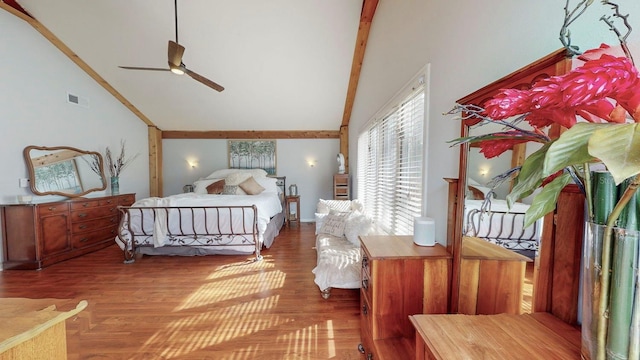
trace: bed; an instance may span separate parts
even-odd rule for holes
[[[133,262],[136,254],[151,255],[180,255],[184,256],[224,254],[255,254],[255,260],[261,260],[261,249],[271,247],[284,222],[283,195],[274,178],[267,177],[262,171],[248,170],[223,169],[195,182],[194,192],[174,195],[162,198],[154,197],[142,199],[127,207],[118,207],[122,215],[116,242],[123,251],[126,263]]]
[[[464,229],[463,233],[467,236],[479,237],[508,249],[534,259],[539,246],[543,220],[539,220],[529,227],[524,228],[524,217],[529,205],[522,203],[516,203],[509,209],[506,200],[492,198],[490,202],[483,200],[465,199]]]

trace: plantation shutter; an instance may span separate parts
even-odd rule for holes
[[[359,198],[363,201],[366,212],[374,219],[379,227],[392,234],[409,235],[413,233],[413,219],[421,215],[422,187],[424,100],[424,86],[420,86],[394,106],[379,119],[373,120],[359,138],[358,145],[358,188]]]

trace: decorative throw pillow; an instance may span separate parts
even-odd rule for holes
[[[208,194],[220,194],[224,191],[225,181],[226,180],[222,179],[208,185],[206,188]]]
[[[225,180],[227,185],[238,185],[246,180],[252,176],[250,172],[237,172],[231,174],[227,176]]]
[[[344,232],[345,236],[349,242],[356,246],[360,246],[359,236],[368,235],[372,228],[373,224],[373,220],[364,214],[357,211],[353,211],[346,220]]]
[[[324,221],[320,229],[320,233],[328,234],[334,236],[339,237],[343,237],[347,218],[349,214],[348,212],[338,212],[332,210],[324,219]]]
[[[320,199],[317,205],[316,213],[328,213],[332,210],[336,210],[342,212],[347,212],[351,210],[351,200],[328,200]]]
[[[223,190],[221,194],[224,195],[236,195],[237,193],[238,186],[236,185],[226,185],[225,183]]]
[[[261,193],[266,189],[263,187],[251,176],[244,181],[239,184],[238,186],[249,195],[256,195]]]

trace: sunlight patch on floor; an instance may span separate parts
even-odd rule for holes
[[[278,270],[238,276],[234,276],[223,280],[212,281],[205,284],[192,294],[186,297],[182,304],[176,308],[176,311],[205,306],[219,302],[234,299],[251,296],[267,291],[282,288],[284,285],[286,274]]]
[[[273,269],[275,266],[272,259],[266,256],[260,261],[255,261],[251,260],[240,262],[222,265],[217,268],[206,277],[211,280],[216,279],[257,271]]]
[[[185,356],[192,352],[208,348],[224,342],[236,341],[243,344],[251,341],[251,335],[258,332],[268,330],[292,322],[293,320],[276,314],[268,315],[277,305],[280,297],[276,296],[245,302],[231,306],[214,309],[191,315],[187,315],[170,323],[167,327],[151,336],[142,349],[164,349],[161,354],[166,359]]]

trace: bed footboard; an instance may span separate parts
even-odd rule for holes
[[[145,247],[178,249],[187,247],[198,248],[211,248],[216,247],[245,252],[252,252],[246,247],[253,247],[256,261],[263,259],[260,253],[262,244],[260,240],[258,229],[258,208],[254,206],[218,206],[184,207],[161,206],[147,207],[119,206],[118,208],[122,215],[117,238],[118,242],[124,253],[125,263],[135,262],[135,256],[141,248]]]
[[[540,222],[536,222],[528,228],[524,228],[524,213],[515,213],[496,211],[484,211],[477,209],[472,209],[467,214],[465,221],[465,235],[477,237],[486,239],[491,242],[511,250],[529,252],[537,252],[539,244]]]

